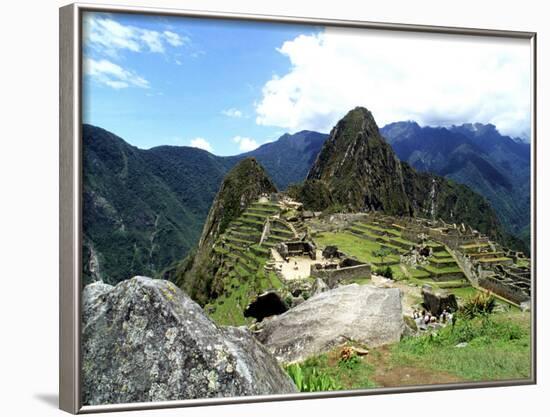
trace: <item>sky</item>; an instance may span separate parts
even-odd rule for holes
[[[440,126],[476,122],[494,124],[501,133],[530,140],[530,48],[528,40],[518,40],[367,30],[299,25],[143,15],[113,14],[85,12],[83,23],[83,121],[107,129],[134,145],[146,149],[161,145],[195,146],[219,155],[232,155],[252,150],[264,143],[275,140],[286,132],[293,133],[306,129],[328,133],[337,121],[355,106],[363,106],[371,110],[379,126],[398,121],[413,120],[421,125]]]

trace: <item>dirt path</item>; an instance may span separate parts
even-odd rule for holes
[[[410,385],[421,385],[440,384],[458,382],[463,381],[458,377],[448,373],[414,366],[393,366],[391,363],[391,354],[390,347],[385,346],[371,351],[368,357],[368,362],[374,366],[375,372],[371,379],[379,386],[384,387],[394,387]]]

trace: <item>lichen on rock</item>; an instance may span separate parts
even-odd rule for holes
[[[193,301],[171,282],[143,277],[134,277],[113,287],[99,282],[88,285],[83,291],[82,356],[82,392],[84,404],[91,405],[241,396],[291,393],[296,391],[294,384],[270,353],[244,328],[220,328],[206,316],[200,306]]]

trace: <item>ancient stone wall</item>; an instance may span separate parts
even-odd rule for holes
[[[370,278],[371,274],[371,267],[367,264],[360,264],[360,265],[341,268],[333,269],[319,269],[312,265],[311,268],[311,276],[315,278],[320,278],[327,284],[329,288],[334,288],[337,284],[345,282],[353,279],[366,277]]]
[[[514,288],[513,286],[500,281],[492,276],[488,276],[490,277],[483,278],[479,280],[480,286],[493,292],[507,299],[512,301],[517,304],[520,304],[525,301],[529,300],[529,296],[526,295],[522,290],[518,288]]]

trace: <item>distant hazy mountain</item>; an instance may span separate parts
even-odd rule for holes
[[[310,131],[302,131],[292,135],[286,134],[280,137],[277,141],[265,144],[253,151],[239,156],[253,156],[264,167],[271,178],[279,189],[284,190],[291,184],[301,181],[305,178],[311,166],[315,160],[328,135]]]
[[[304,179],[326,136],[315,132],[300,132],[294,135],[284,135],[277,141],[266,144],[249,153],[230,157],[215,156],[206,151],[190,147],[162,146],[144,150],[132,146],[119,137],[103,129],[85,124],[83,128],[84,200],[84,244],[83,257],[85,282],[99,278],[112,284],[136,274],[155,275],[176,260],[182,259],[197,243],[211,205],[225,175],[240,161],[249,156],[254,156],[281,190],[291,183],[299,182]]]
[[[520,237],[529,245],[530,215],[530,144],[501,135],[493,125],[469,124],[447,128],[420,127],[416,122],[397,122],[383,127],[380,132],[392,146],[398,157],[420,171],[433,173],[444,176],[466,185],[486,198],[494,209],[502,223],[509,232]]]

